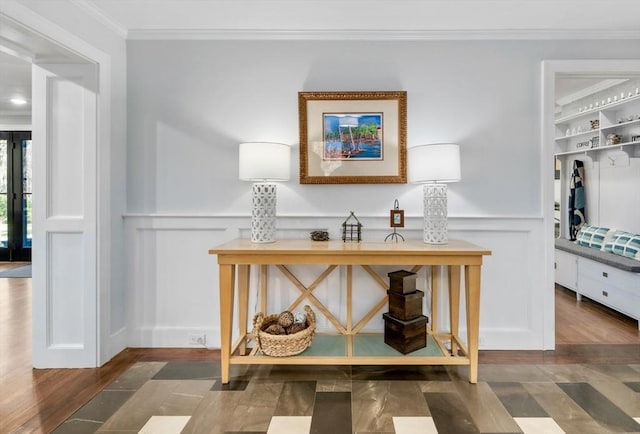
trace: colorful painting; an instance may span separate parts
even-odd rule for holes
[[[323,155],[323,160],[343,160],[348,161],[379,160],[383,159],[382,137],[383,113],[323,113],[323,136],[324,140]]]
[[[298,92],[300,147],[300,184],[359,184],[382,183],[407,183],[406,154],[406,128],[407,96],[405,91],[347,91],[323,92]]]

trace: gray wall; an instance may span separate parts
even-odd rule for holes
[[[243,141],[262,140],[298,144],[297,92],[319,90],[406,90],[408,94],[408,146],[437,141],[454,141],[461,145],[463,182],[450,185],[450,215],[459,216],[539,215],[541,211],[540,190],[540,61],[549,58],[632,58],[640,56],[640,48],[635,42],[617,41],[555,42],[505,41],[387,42],[357,42],[129,41],[128,46],[128,208],[130,212],[247,212],[246,184],[237,180],[237,144]],[[280,190],[279,213],[325,214],[340,213],[353,209],[364,214],[384,213],[397,196],[408,213],[421,214],[419,190],[409,185],[383,186],[310,186],[297,184],[298,169],[297,146],[293,147],[292,180]]]

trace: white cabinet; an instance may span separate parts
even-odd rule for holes
[[[578,271],[577,256],[563,251],[555,249],[555,282],[565,287],[575,291],[577,290]]]
[[[555,249],[555,282],[576,292],[578,300],[583,296],[616,310],[635,319],[640,320],[640,273],[622,270],[613,266],[562,250]]]
[[[620,312],[637,319],[640,319],[640,274],[626,272],[586,258],[578,257],[578,267],[580,271],[578,279],[578,292],[583,295],[593,300],[608,306]]]

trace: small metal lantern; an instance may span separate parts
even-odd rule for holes
[[[361,231],[362,225],[358,219],[352,210],[349,217],[342,223],[342,238],[343,242],[361,242]]]

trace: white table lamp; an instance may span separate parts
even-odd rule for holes
[[[448,240],[447,213],[447,183],[460,181],[461,177],[459,145],[443,143],[416,146],[408,149],[407,161],[408,177],[409,182],[424,184],[423,190],[424,198],[424,242],[430,244],[446,244]]]
[[[239,152],[239,180],[253,181],[252,190],[252,204],[251,241],[255,243],[269,243],[275,241],[276,223],[276,184],[272,181],[287,181],[290,177],[290,148],[287,144],[265,142],[240,143]]]

